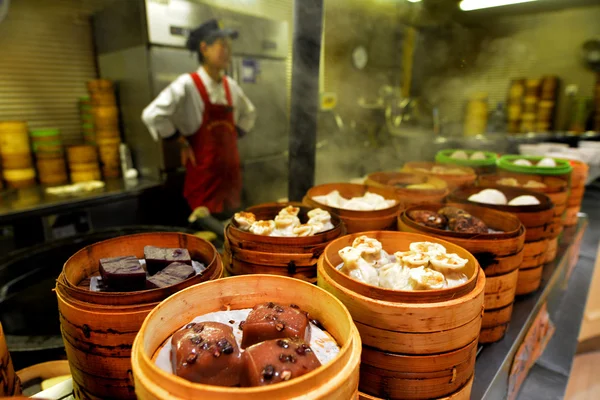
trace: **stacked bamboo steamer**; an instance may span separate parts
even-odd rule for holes
[[[95,400],[114,399],[136,399],[131,370],[131,351],[134,340],[146,317],[161,301],[178,291],[198,283],[221,278],[223,270],[219,255],[210,243],[194,236],[181,233],[159,232],[132,235],[111,239],[88,246],[75,253],[65,264],[56,286],[62,336],[73,379],[74,392],[77,399]],[[99,275],[99,259],[104,258],[132,255],[143,259],[145,245],[169,248],[186,248],[194,260],[204,263],[207,268],[204,272],[175,285],[163,288],[131,292],[100,292],[90,291],[90,277]]]
[[[468,200],[470,196],[490,187],[481,186],[459,189],[450,194],[447,199],[451,202],[465,204],[478,205],[500,211],[514,214],[522,223],[526,229],[525,242],[523,253],[523,260],[520,266],[519,271],[516,294],[521,295],[532,293],[538,289],[541,284],[542,275],[550,236],[553,232],[554,206],[549,197],[542,193],[510,187],[504,187],[500,189],[509,201],[519,196],[529,195],[534,197],[541,203],[537,205],[521,206],[495,205],[475,203]],[[498,189],[497,186],[491,189]]]
[[[347,276],[336,268],[343,262],[337,251],[352,244],[358,234],[345,236],[330,243],[318,262],[318,285],[338,298],[348,309],[360,333],[363,344],[359,389],[369,398],[434,399],[454,394],[456,399],[468,399],[470,395],[470,383],[473,376],[477,346],[482,319],[486,278],[475,257],[464,249],[451,243],[431,237],[412,233],[376,231],[362,234],[380,241],[387,252],[406,251],[412,242],[432,241],[443,245],[447,250],[469,260],[466,273],[470,280],[462,285],[450,289],[414,291],[396,291],[364,284]]]
[[[9,351],[8,350],[1,324],[0,326],[0,396],[16,396],[21,394],[21,383],[14,369]]]
[[[96,147],[91,145],[78,145],[67,147],[67,156],[69,165],[71,180],[73,183],[90,181],[95,180],[100,180],[101,178],[100,168],[98,162],[98,156]]]
[[[587,178],[589,167],[587,164],[580,161],[569,161],[573,169],[571,176],[571,187],[567,203],[566,215],[565,220],[565,225],[569,226],[576,225],[578,217],[577,215],[580,210],[583,197],[585,193],[585,185]]]
[[[9,187],[18,188],[29,187],[35,185],[36,181],[36,173],[33,165],[27,125],[25,122],[15,121],[8,121],[4,122],[0,122],[0,154],[2,158],[3,175],[4,179]]]
[[[230,275],[265,274],[283,275],[315,283],[317,274],[316,267],[318,259],[329,242],[345,234],[345,227],[338,217],[332,215],[331,221],[334,226],[333,229],[312,236],[302,237],[274,237],[258,235],[241,230],[234,219],[225,230],[225,237],[223,261],[226,270]],[[300,219],[305,221],[309,218],[305,215],[311,210],[294,203],[269,203],[250,208],[246,211],[254,213],[257,220],[273,220],[280,210],[289,205],[300,206]]]
[[[548,196],[554,205],[554,216],[546,252],[544,263],[553,262],[557,255],[559,238],[563,230],[565,214],[569,192],[567,182],[561,179],[551,176],[519,175],[510,178],[514,178],[521,187],[531,181],[543,183],[546,187],[527,187],[527,189],[536,192],[543,193]],[[478,184],[481,186],[492,187],[497,186],[501,190],[502,187],[512,186],[508,185],[503,185],[499,183],[507,176],[493,175],[486,175],[478,177]]]
[[[170,297],[159,305],[148,315],[135,340],[132,351],[132,362],[137,398],[141,400],[214,399],[240,400],[254,398],[273,400],[298,399],[348,400],[358,398],[359,367],[361,356],[361,340],[348,310],[332,295],[314,285],[292,278],[270,275],[250,275],[225,278],[193,286]],[[269,301],[281,304],[294,304],[321,322],[325,329],[336,341],[340,347],[340,353],[333,360],[313,371],[284,383],[249,388],[241,387],[221,387],[190,382],[158,368],[153,360],[156,353],[173,333],[199,315],[226,309],[245,309]]]
[[[410,207],[399,216],[398,227],[400,231],[419,233],[443,239],[462,247],[472,253],[477,259],[486,276],[484,304],[485,308],[479,342],[484,343],[496,342],[504,337],[510,321],[517,287],[519,268],[523,259],[523,251],[525,239],[525,228],[517,217],[509,213],[496,211],[481,206],[462,204],[441,204]],[[424,210],[435,211],[447,206],[459,208],[482,220],[490,228],[499,233],[477,234],[460,233],[427,227],[416,222],[410,217],[412,210]]]
[[[36,164],[39,176],[40,183],[46,185],[60,185],[68,182],[67,169],[66,171],[65,157],[63,145],[59,129],[48,128],[46,129],[36,129],[30,131],[30,135],[33,149],[36,159]]]
[[[423,204],[439,203],[446,197],[449,192],[447,183],[442,179],[432,176],[428,176],[421,174],[417,174],[410,172],[399,172],[391,171],[389,172],[378,172],[368,175],[365,184],[369,186],[391,189],[395,191],[399,199],[404,206]]]
[[[84,96],[79,99],[79,106],[80,116],[82,124],[82,132],[85,144],[96,144],[96,140],[94,128],[94,121],[92,111],[92,107],[91,100],[89,96]]]
[[[451,190],[472,185],[475,181],[477,177],[475,170],[472,168],[464,166],[448,165],[430,162],[408,162],[403,167],[402,172],[409,172],[432,177],[436,177],[445,181],[450,189]]]
[[[396,220],[402,205],[400,200],[394,190],[390,188],[380,187],[347,183],[333,183],[315,186],[309,190],[303,199],[303,204],[310,208],[321,208],[338,217],[344,224],[348,233],[353,233],[374,230],[396,229]],[[385,209],[369,211],[362,211],[350,210],[329,206],[318,202],[314,200],[314,196],[321,196],[329,194],[334,191],[338,191],[343,198],[350,199],[356,197],[362,197],[368,192],[374,193],[382,196],[387,200],[395,200],[395,205]]]
[[[115,178],[120,176],[121,169],[119,147],[120,147],[119,112],[117,105],[113,83],[111,81],[100,79],[88,82],[88,88],[92,104],[92,111],[95,136],[95,140],[97,144],[102,166],[102,171],[105,178]]]

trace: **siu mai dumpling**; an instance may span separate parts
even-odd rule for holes
[[[278,235],[279,236],[294,236],[293,229],[301,224],[299,218],[295,216],[287,214],[282,215],[280,213],[274,220]]]
[[[431,257],[430,261],[433,268],[438,271],[446,273],[447,272],[454,272],[459,271],[467,265],[468,260],[461,257],[456,254],[440,254],[435,256]]]
[[[271,235],[274,231],[276,227],[275,225],[275,221],[271,220],[265,220],[263,221],[257,221],[252,224],[249,231],[254,234],[263,236],[267,236]]]
[[[303,224],[297,226],[292,229],[293,235],[293,236],[300,237],[305,237],[314,235],[315,231],[315,227],[312,225],[307,224]]]
[[[430,257],[428,253],[424,252],[419,252],[410,251],[406,252],[397,252],[393,255],[396,257],[397,262],[401,263],[406,266],[411,268],[415,267],[424,266],[428,266],[430,261]]]
[[[377,286],[379,282],[379,278],[377,270],[370,264],[361,257],[361,252],[353,247],[346,247],[338,252],[343,261],[343,263],[341,271],[345,273],[354,279],[369,284]]]
[[[234,215],[234,219],[238,225],[241,230],[245,231],[249,231],[250,228],[255,221],[256,223],[256,218],[254,214],[249,212],[239,212]]]
[[[447,272],[449,273],[445,273],[446,281],[446,287],[451,288],[451,287],[455,287],[463,284],[467,282],[468,278],[464,273],[460,272]]]
[[[381,242],[375,239],[363,235],[356,238],[353,242],[352,246],[360,251],[363,259],[372,265],[377,268],[387,264],[390,262],[390,258],[387,252],[384,251]]]
[[[353,198],[347,201],[342,207],[343,208],[348,210],[361,211],[370,211],[374,210],[374,206],[366,201],[361,197],[356,197],[358,198]]]
[[[319,232],[323,232],[335,228],[331,222],[331,217],[330,213],[326,211],[319,208],[317,208],[308,212],[309,219],[308,224],[311,225],[318,223],[322,224],[323,226]]]
[[[409,269],[404,267],[397,263],[391,263],[382,267],[379,271],[379,286],[387,289],[398,290],[412,290],[412,287],[409,282]]]
[[[320,196],[313,196],[313,200],[317,202],[331,207],[342,208],[347,201],[347,200],[340,195],[339,191],[335,190],[326,195]]]
[[[430,242],[414,242],[409,245],[410,251],[417,253],[425,253],[431,256],[442,254],[446,254],[446,248],[442,245],[438,243]]]
[[[300,209],[299,207],[295,207],[290,205],[284,208],[279,212],[279,216],[290,216],[297,217],[299,213]]]
[[[416,290],[431,290],[442,289],[445,284],[445,278],[443,274],[439,272],[432,269],[421,266],[422,267],[412,268],[409,271],[409,282],[412,287]]]

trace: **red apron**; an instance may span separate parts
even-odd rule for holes
[[[239,208],[242,184],[239,155],[237,145],[237,134],[234,121],[232,101],[230,89],[226,77],[222,79],[228,105],[211,104],[208,93],[201,79],[197,73],[190,74],[204,103],[203,121],[198,131],[190,137],[190,143],[196,158],[196,167],[188,162],[183,194],[192,210],[202,206],[207,207],[211,213],[221,213]]]

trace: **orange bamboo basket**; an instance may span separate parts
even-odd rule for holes
[[[5,169],[23,169],[30,168],[33,164],[32,157],[30,151],[25,153],[13,153],[8,155],[4,154],[1,155],[2,167]]]
[[[447,184],[450,190],[471,185],[475,182],[477,176],[473,168],[454,165],[449,165],[430,162],[407,162],[400,172],[410,172],[438,178],[444,180]],[[449,170],[459,170],[463,173],[436,173],[428,172],[434,167],[440,167]]]
[[[0,396],[13,396],[21,394],[21,383],[15,372],[9,352],[6,343],[2,327],[0,324]]]
[[[219,255],[210,243],[194,236],[181,233],[150,233],[126,236],[108,240],[88,246],[74,254],[66,263],[56,285],[62,335],[73,378],[74,393],[77,399],[135,399],[130,358],[133,341],[145,318],[158,303],[177,291],[198,283],[221,278],[223,270]],[[143,259],[143,248],[147,245],[172,248],[187,248],[193,258],[204,263],[208,267],[204,272],[176,285],[165,288],[133,292],[94,292],[89,290],[90,277],[98,275],[99,258],[133,255]]]
[[[579,161],[569,161],[573,169],[571,176],[571,188],[567,204],[567,210],[565,220],[565,225],[570,226],[577,224],[578,217],[577,215],[580,210],[583,197],[585,193],[585,185],[589,169],[588,165]]]
[[[318,263],[318,285],[338,298],[348,309],[360,333],[363,344],[361,367],[360,391],[367,395],[385,398],[426,399],[448,396],[461,390],[473,376],[476,349],[481,326],[486,278],[474,256],[462,248],[446,241],[412,233],[376,231],[363,234],[381,242],[385,250],[391,253],[408,249],[410,243],[418,241],[433,241],[444,245],[447,250],[469,260],[466,272],[470,279],[462,285],[450,289],[419,291],[396,291],[364,284],[349,277],[336,268],[342,263],[338,251],[351,244],[359,234],[345,236],[330,243]]]
[[[449,194],[448,186],[444,180],[433,176],[429,176],[407,172],[378,172],[368,175],[365,184],[371,186],[394,189],[400,200],[406,206],[419,204],[440,203]],[[435,188],[429,189],[408,189],[404,186],[416,184],[430,184]]]
[[[516,179],[519,185],[523,185],[530,181],[542,182],[547,186],[544,188],[526,188],[535,192],[543,193],[548,196],[554,205],[554,217],[545,258],[544,263],[552,262],[556,258],[559,238],[564,228],[564,219],[566,218],[567,200],[569,196],[569,191],[567,183],[564,179],[551,176],[535,175],[516,175],[511,177]],[[499,180],[507,178],[506,176],[496,175],[486,175],[478,177],[478,184],[487,187],[493,187],[497,186],[501,190],[506,187],[513,187],[498,184]]]
[[[76,145],[67,147],[67,157],[69,164],[93,163],[98,161],[98,157],[97,150],[95,146],[87,145]]]
[[[40,183],[47,185],[59,185],[68,182],[67,172],[64,158],[58,158],[38,159],[36,163],[38,171]]]
[[[329,242],[345,234],[345,228],[338,217],[332,214],[333,229],[313,236],[303,237],[273,237],[257,235],[241,230],[235,220],[225,229],[225,240],[223,258],[223,262],[227,271],[231,275],[260,274],[270,274],[287,276],[315,283],[317,274],[316,267],[318,259]],[[253,207],[247,210],[255,214],[258,220],[271,220],[287,205],[301,206],[294,203],[269,203]],[[306,207],[301,207],[300,218],[303,222],[309,218],[305,214],[311,210]]]
[[[269,275],[253,275],[226,278],[194,286],[180,292],[164,301],[148,315],[133,344],[132,361],[136,392],[139,400],[219,399],[230,400],[257,398],[273,400],[295,398],[333,400],[357,399],[358,387],[361,340],[350,315],[342,303],[325,291],[311,284],[291,278]],[[220,310],[249,308],[267,301],[285,304],[295,304],[320,321],[341,347],[339,355],[332,361],[307,374],[284,383],[250,388],[240,388],[222,387],[193,383],[162,370],[155,365],[153,357],[170,336],[196,316]]]
[[[473,376],[461,389],[449,396],[437,399],[438,400],[470,400],[471,394],[470,396],[473,383]],[[386,400],[381,398],[373,396],[360,392],[359,395],[359,400]]]
[[[525,229],[519,219],[510,213],[502,212],[479,206],[463,204],[436,204],[411,207],[400,214],[398,222],[399,231],[419,233],[434,237],[443,239],[460,246],[470,252],[476,257],[486,276],[486,281],[484,303],[485,309],[479,343],[490,343],[495,342],[503,338],[511,318],[511,312],[507,312],[507,306],[512,311],[517,285],[518,271],[523,259],[523,251],[525,239]],[[491,228],[503,233],[481,234],[472,234],[460,233],[427,227],[419,224],[409,217],[412,210],[427,210],[436,211],[445,206],[458,207],[481,219]]]
[[[320,208],[326,210],[332,214],[338,216],[345,226],[348,233],[352,233],[377,230],[395,229],[396,219],[402,205],[394,190],[389,188],[385,188],[346,183],[335,183],[331,184],[325,184],[313,187],[308,191],[303,200],[303,204],[310,208]],[[367,191],[378,194],[389,200],[395,200],[396,204],[392,207],[381,210],[367,211],[360,211],[348,210],[324,205],[315,201],[312,197],[326,195],[336,190],[339,191],[340,195],[345,198],[362,197]]]
[[[516,295],[528,294],[538,289],[541,283],[541,271],[536,285],[532,285],[530,281],[526,283],[522,280],[528,274],[522,274],[521,271],[543,267],[550,238],[553,234],[554,214],[554,206],[549,197],[544,194],[517,188],[503,187],[501,191],[505,194],[509,201],[518,196],[525,195],[530,195],[535,197],[540,201],[540,205],[522,206],[494,205],[475,203],[468,200],[471,195],[487,188],[482,186],[459,189],[448,196],[448,201],[465,204],[473,204],[500,211],[512,213],[519,218],[525,227],[526,231],[523,253],[523,261],[520,267],[519,280],[517,284]]]

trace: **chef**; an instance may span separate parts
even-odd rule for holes
[[[221,29],[216,20],[209,20],[190,33],[185,47],[197,53],[200,66],[196,72],[182,75],[161,92],[156,99],[145,108],[141,117],[155,140],[170,138],[177,140],[181,153],[181,160],[187,171],[184,186],[184,196],[193,211],[207,209],[213,214],[228,214],[240,207],[242,182],[237,140],[251,130],[254,125],[256,116],[255,108],[235,81],[223,74],[230,62],[231,50],[231,40],[237,38],[237,32],[230,29]]]

